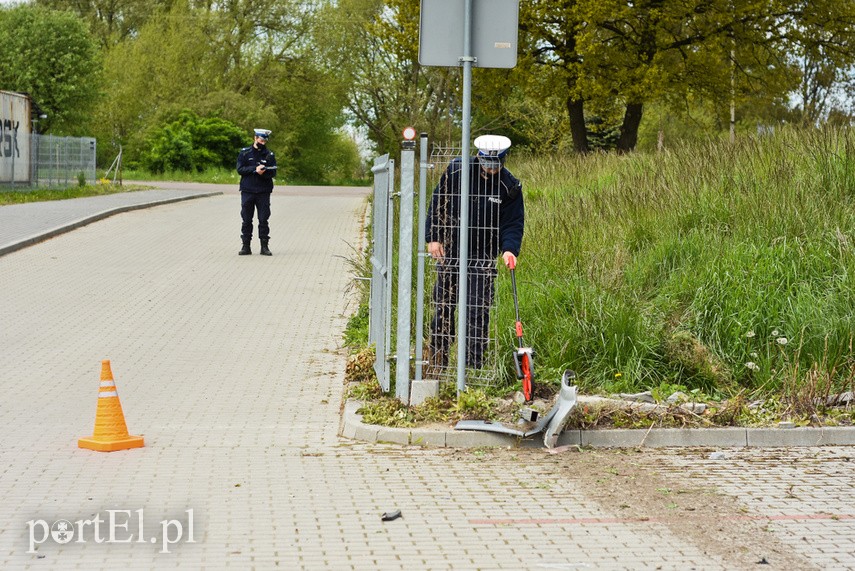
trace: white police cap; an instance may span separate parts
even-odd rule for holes
[[[500,135],[481,135],[475,139],[474,144],[478,150],[478,159],[481,164],[488,168],[496,168],[501,167],[503,160],[512,144],[510,138]]]
[[[262,129],[254,129],[254,134],[256,137],[260,137],[266,139],[268,139],[271,133],[271,131],[270,130]]]

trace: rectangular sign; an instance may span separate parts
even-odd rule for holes
[[[471,56],[477,58],[472,66],[486,68],[514,68],[517,62],[519,0],[472,0],[471,29]],[[419,63],[425,66],[455,67],[461,65],[460,58],[465,56],[463,46],[465,7],[464,0],[421,0],[420,12]]]
[[[0,91],[0,183],[26,182],[30,181],[30,102],[27,96],[12,92]]]

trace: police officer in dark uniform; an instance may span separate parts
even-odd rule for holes
[[[241,149],[237,159],[237,170],[241,177],[240,181],[242,226],[241,230],[242,248],[238,255],[251,255],[250,245],[253,231],[253,217],[256,210],[258,218],[258,234],[261,244],[260,254],[268,256],[273,255],[268,247],[269,235],[270,200],[273,189],[273,179],[276,175],[277,166],[274,154],[265,146],[272,131],[263,129],[254,129],[254,142],[252,146]]]
[[[489,336],[489,313],[493,299],[497,257],[500,253],[507,266],[519,255],[524,229],[524,208],[521,183],[503,166],[511,142],[506,136],[484,135],[476,139],[477,156],[469,158],[469,245],[467,272],[467,366],[481,369]],[[457,157],[449,164],[434,192],[426,219],[425,235],[429,253],[437,262],[437,273],[433,293],[435,312],[431,324],[428,364],[431,369],[448,366],[448,351],[455,333],[455,314],[459,276],[459,229],[462,159]]]

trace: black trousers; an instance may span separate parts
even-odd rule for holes
[[[257,210],[258,224],[258,235],[261,241],[267,241],[269,238],[269,229],[268,220],[270,216],[270,203],[271,193],[254,193],[241,191],[241,214],[242,220],[241,235],[242,241],[247,241],[251,240],[253,233],[253,216]]]
[[[480,369],[484,364],[484,355],[489,339],[489,316],[494,294],[494,283],[497,272],[493,263],[488,266],[470,267],[467,271],[467,314],[466,321],[467,333],[466,366]],[[445,367],[448,363],[448,352],[456,331],[456,321],[455,317],[458,300],[459,269],[455,266],[438,266],[436,282],[433,289],[433,299],[435,306],[435,312],[430,327],[431,334],[430,343],[436,365]]]

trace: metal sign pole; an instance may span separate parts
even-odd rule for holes
[[[466,389],[465,375],[467,340],[467,303],[468,289],[467,276],[469,237],[469,215],[470,167],[469,154],[472,66],[474,59],[471,54],[472,0],[465,0],[463,28],[463,55],[460,59],[463,65],[462,135],[461,140],[462,156],[459,237],[460,252],[459,257],[458,301],[457,318],[458,345],[457,350],[457,389],[458,395]]]

